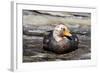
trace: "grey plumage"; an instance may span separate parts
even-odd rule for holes
[[[59,54],[64,53],[70,52],[78,48],[78,38],[75,34],[71,34],[73,35],[69,37],[65,36],[67,37],[62,40],[63,41],[58,42],[54,39],[53,35],[53,31],[46,32],[48,33],[48,34],[44,36],[43,44],[44,44],[43,48],[46,50],[54,52]]]

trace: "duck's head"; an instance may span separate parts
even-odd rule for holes
[[[68,28],[68,27],[63,24],[61,24],[57,25],[54,29],[53,34],[53,36],[57,42],[68,36],[69,37],[73,35],[71,34],[69,29]]]

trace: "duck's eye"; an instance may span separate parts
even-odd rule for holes
[[[63,31],[65,31],[65,28],[62,28]]]

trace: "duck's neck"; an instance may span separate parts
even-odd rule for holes
[[[55,31],[54,30],[53,35],[54,39],[58,42],[64,39],[62,38],[64,37],[59,36],[59,32]]]

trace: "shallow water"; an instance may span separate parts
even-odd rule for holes
[[[91,18],[89,13],[74,13],[74,12],[72,13],[68,12],[70,13],[66,13],[62,12],[64,13],[59,12],[56,14],[55,15],[56,11],[55,13],[51,12],[40,11],[40,13],[34,12],[36,11],[30,11],[27,10],[23,11],[23,62],[32,62],[49,61],[54,61],[71,60],[82,60],[91,59],[91,27],[90,18]],[[79,40],[79,46],[78,46],[79,48],[71,52],[64,54],[56,54],[52,52],[43,50],[43,36],[45,33],[45,31],[53,30],[54,28],[59,22],[63,22],[66,26],[68,26],[72,33],[74,33],[78,36]],[[68,19],[69,17],[70,19],[70,20]],[[45,14],[48,13],[50,14]]]

